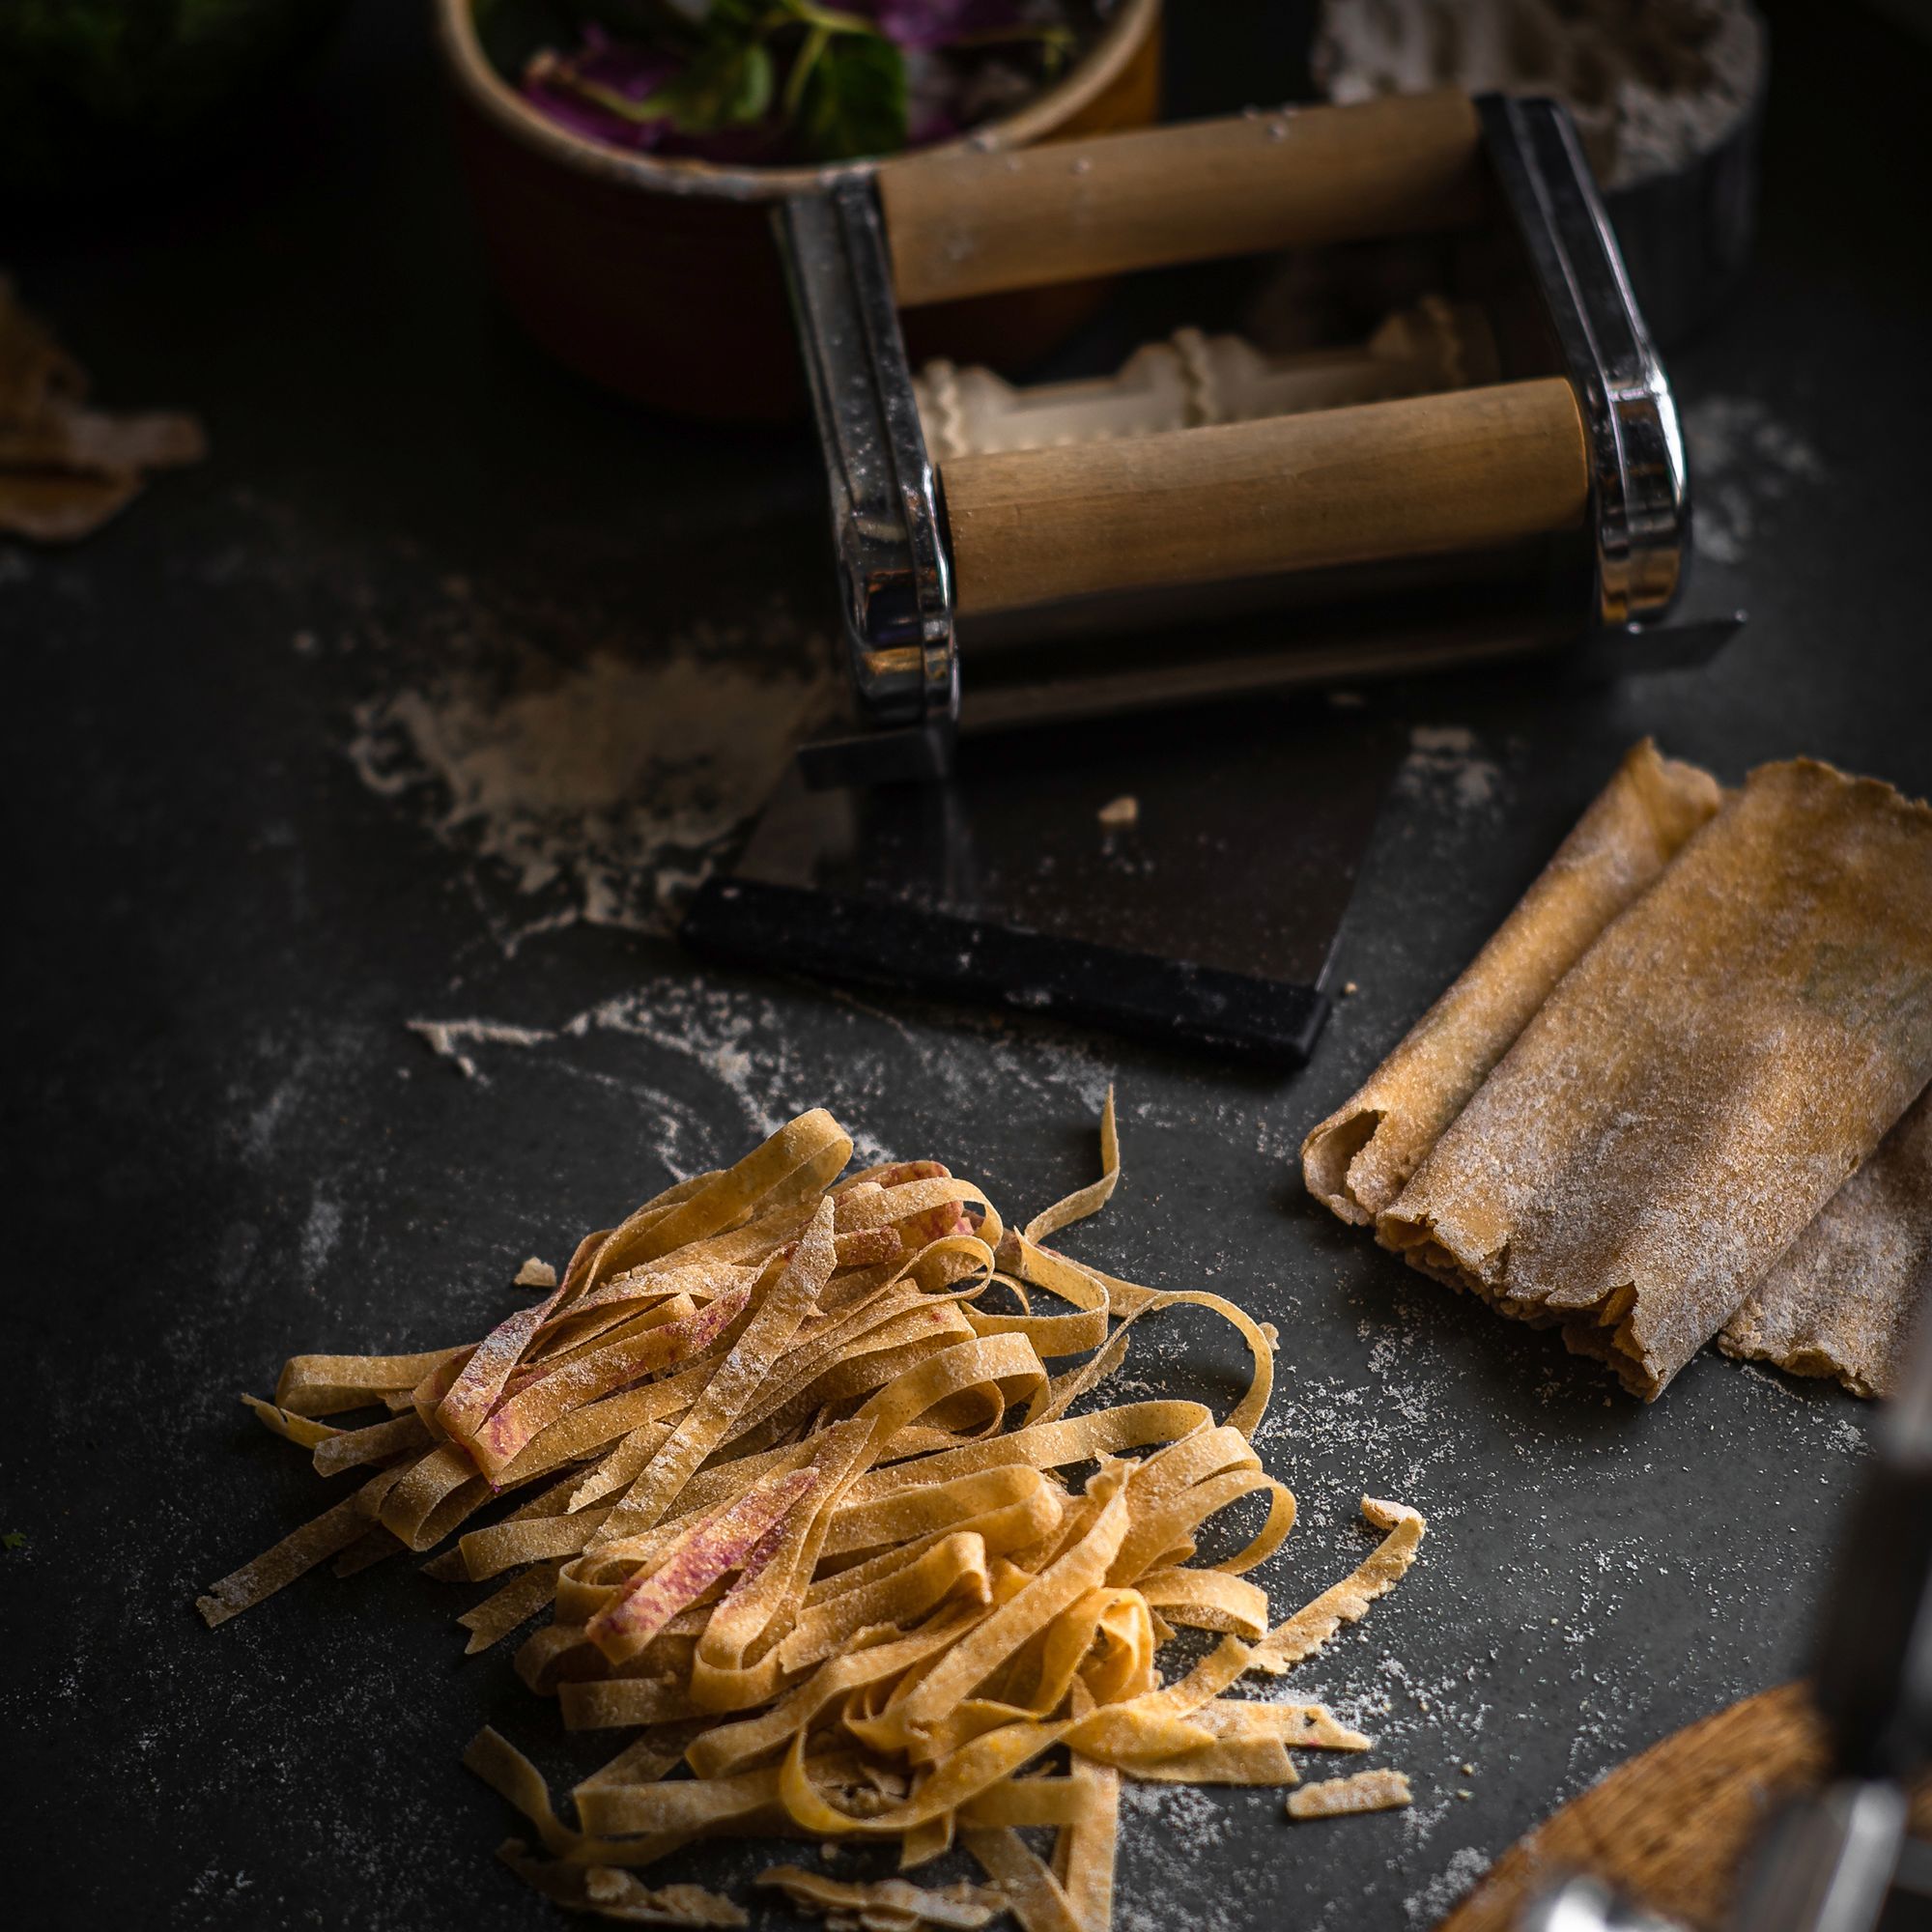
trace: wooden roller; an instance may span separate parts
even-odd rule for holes
[[[903,307],[1236,254],[1447,229],[1473,220],[1480,207],[1480,131],[1469,97],[1449,91],[1339,107],[1303,108],[980,155],[954,151],[889,162],[877,173],[898,302]]]
[[[1122,589],[1182,585],[1483,549],[1580,525],[1590,494],[1585,431],[1569,383],[1549,378],[1106,442],[955,458],[942,469],[960,614],[1011,611]]]

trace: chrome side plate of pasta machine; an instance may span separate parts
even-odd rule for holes
[[[1010,153],[956,152],[895,161],[784,204],[776,217],[829,485],[849,713],[842,728],[804,748],[731,873],[699,888],[682,932],[702,954],[893,990],[1006,1004],[1159,1041],[1293,1065],[1306,1059],[1327,1012],[1326,961],[1400,743],[1372,706],[1353,716],[1312,695],[1370,678],[1541,656],[1598,673],[1694,662],[1721,644],[1739,619],[1672,620],[1689,565],[1689,483],[1676,408],[1567,114],[1554,102],[1440,94],[1166,128]],[[900,330],[901,308],[1212,258],[1293,250],[1342,260],[1397,250],[1449,298],[1481,305],[1495,381],[1350,406],[934,460]]]

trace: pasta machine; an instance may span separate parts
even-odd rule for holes
[[[846,717],[804,751],[733,876],[700,889],[685,929],[699,950],[901,988],[1004,1001],[1178,1042],[1298,1061],[1321,1025],[1326,953],[1393,756],[1385,731],[1281,701],[1282,692],[1544,654],[1594,668],[1651,668],[1709,654],[1738,620],[1673,620],[1690,554],[1688,479],[1678,415],[1567,113],[1551,101],[1442,94],[1241,116],[1009,152],[954,150],[893,161],[784,203],[776,218],[829,488]],[[1356,403],[935,455],[901,331],[900,311],[1067,280],[1283,251],[1415,289],[1482,316],[1481,380]],[[1111,805],[1116,837],[1092,830]]]

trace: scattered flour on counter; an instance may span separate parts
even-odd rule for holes
[[[1120,1799],[1122,1855],[1124,1861],[1147,1866],[1151,1883],[1137,1884],[1129,1895],[1117,1887],[1113,1918],[1114,1932],[1176,1932],[1182,1924],[1191,1932],[1220,1932],[1243,1922],[1237,1900],[1205,1881],[1203,1861],[1227,1839],[1231,1822],[1227,1809],[1232,1794],[1206,1787],[1137,1782],[1129,1778],[1122,1781]]]
[[[1404,1901],[1405,1915],[1411,1926],[1432,1927],[1480,1881],[1490,1868],[1491,1861],[1481,1851],[1471,1846],[1457,1850],[1441,1872]]]
[[[301,1264],[305,1279],[312,1284],[328,1261],[339,1241],[343,1221],[343,1208],[340,1203],[318,1193],[313,1199],[300,1239]]]
[[[1717,395],[1703,399],[1687,411],[1684,425],[1691,491],[1694,543],[1714,562],[1732,566],[1744,562],[1757,534],[1765,507],[1787,497],[1796,484],[1822,482],[1828,471],[1815,450],[1794,430],[1778,420],[1763,403],[1753,398]]]
[[[1479,753],[1476,733],[1462,725],[1417,726],[1410,731],[1409,751],[1398,776],[1399,786],[1410,796],[1423,796],[1440,789],[1460,810],[1474,811],[1486,810],[1497,801],[1504,781],[1501,767],[1493,760]]]
[[[300,1098],[304,1066],[298,1063],[296,1071],[280,1081],[264,1100],[249,1113],[241,1131],[244,1154],[251,1164],[259,1165],[267,1160],[272,1151],[278,1132]]]
[[[557,665],[527,653],[508,679],[458,668],[359,705],[349,756],[369,789],[420,810],[433,836],[521,895],[549,901],[533,931],[577,922],[655,931],[667,928],[667,897],[700,876],[716,849],[761,802],[822,703],[824,681],[812,668],[823,653],[804,653],[795,667],[767,666],[685,645],[646,660],[605,650],[577,665]]]
[[[411,1022],[412,1028],[471,1077],[484,1078],[465,1045],[554,1048],[607,1034],[634,1038],[698,1068],[719,1086],[753,1135],[767,1136],[805,1107],[825,1099],[822,1070],[802,1062],[768,995],[715,983],[700,972],[685,971],[677,979],[603,1001],[548,1029],[497,1021]],[[554,1062],[572,1075],[627,1088],[650,1102],[658,1128],[657,1154],[679,1175],[723,1156],[731,1137],[722,1144],[687,1100],[675,1097],[656,1084],[639,1089],[623,1060],[603,1053],[594,1065],[557,1054]],[[860,1153],[868,1160],[890,1157],[859,1133]],[[842,1070],[864,1083],[870,1069],[859,1063]],[[826,1102],[850,1113],[843,1092]]]
[[[1848,1414],[1827,1412],[1822,1433],[1829,1445],[1839,1454],[1860,1458],[1869,1453],[1872,1444],[1864,1431]]]
[[[217,1866],[210,1866],[191,1882],[188,1892],[191,1897],[206,1902],[235,1903],[254,1886],[254,1880],[243,1871],[238,1871],[231,1876],[223,1873]]]
[[[841,1002],[852,1014],[852,1033],[843,1055],[829,1063],[822,1052],[800,1048],[770,996],[689,969],[604,1001],[551,1027],[483,1017],[412,1018],[407,1027],[464,1076],[487,1085],[475,1047],[550,1048],[557,1065],[573,1075],[644,1091],[608,1055],[593,1068],[556,1053],[565,1043],[606,1034],[635,1037],[697,1067],[728,1094],[747,1127],[762,1137],[811,1104],[829,1105],[859,1136],[859,1153],[867,1160],[894,1157],[894,1151],[871,1144],[863,1133],[870,1097],[901,1083],[910,1065],[939,1109],[969,1104],[987,1082],[996,1083],[1019,1104],[1064,1107],[1069,1095],[1081,1116],[1097,1119],[1113,1076],[1113,1065],[1083,1037],[1016,1037],[996,1021],[952,1013],[931,1018],[916,1006],[882,1033],[870,1024],[879,1017],[862,1002]],[[652,1089],[651,1097],[667,1107],[667,1142],[658,1151],[674,1166],[680,1120],[705,1144],[712,1138],[685,1109]],[[962,1032],[978,1038],[972,1055],[958,1050]]]
[[[1143,1783],[1127,1778],[1121,1787],[1121,1808],[1125,1817],[1144,1819],[1163,1836],[1181,1841],[1190,1853],[1210,1847],[1225,1838],[1229,1826],[1222,1805],[1209,1787],[1181,1784]]]
[[[483,1019],[434,1020],[417,1018],[405,1022],[408,1030],[419,1036],[437,1056],[450,1060],[465,1078],[484,1079],[474,1058],[464,1050],[467,1045],[485,1043],[525,1047],[538,1045],[554,1037],[552,1031]]]
[[[755,995],[746,999],[694,982],[679,995],[621,994],[569,1019],[560,1030],[565,1037],[582,1037],[597,1030],[630,1036],[692,1061],[720,1083],[733,1098],[754,1131],[764,1136],[776,1132],[789,1115],[772,1105],[774,1093],[788,1090],[782,1054],[773,1046],[780,1035],[772,1007]],[[756,1052],[761,1039],[767,1044],[762,1061]]]

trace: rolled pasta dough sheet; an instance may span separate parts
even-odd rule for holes
[[[1799,760],[1761,768],[1577,961],[1378,1222],[1378,1237],[1431,1274],[1479,1293],[1506,1315],[1563,1325],[1567,1345],[1608,1361],[1631,1390],[1651,1399],[1723,1326],[1932,1078],[1932,811],[1882,784]]]
[[[1874,1155],[1850,1179],[1759,1285],[1718,1338],[1723,1352],[1743,1358],[1768,1361],[1796,1375],[1833,1377],[1855,1395],[1888,1397],[1895,1393],[1907,1346],[1926,1307],[1932,1285],[1932,1089],[1926,1090],[1892,1129]]]
[[[1345,1220],[1367,1225],[1388,1207],[1561,979],[1614,917],[1652,883],[1693,833],[1719,810],[1722,792],[1714,777],[1697,767],[1662,756],[1648,738],[1634,748],[1504,923],[1354,1096],[1308,1134],[1301,1154],[1309,1190]]]

